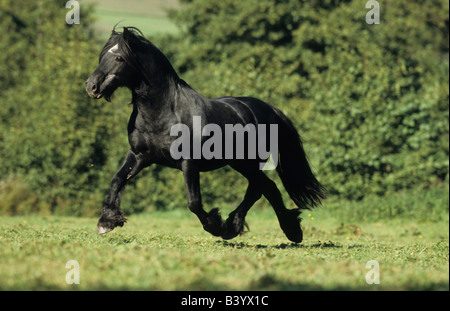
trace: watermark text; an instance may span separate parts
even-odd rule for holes
[[[70,269],[66,274],[66,283],[70,285],[75,284],[80,284],[80,267],[78,261],[74,260],[68,260],[66,264],[66,269]]]
[[[366,9],[370,9],[371,10],[367,12],[366,17],[366,23],[370,25],[375,24],[380,24],[380,6],[378,2],[378,1],[373,0],[369,0],[366,4]]]
[[[278,163],[278,124],[259,124],[256,126],[253,124],[226,124],[222,127],[216,124],[206,124],[202,127],[202,121],[200,116],[193,116],[192,129],[186,124],[179,123],[172,126],[170,132],[170,136],[178,136],[181,132],[181,135],[172,142],[170,149],[170,154],[174,160],[185,159],[204,159],[209,160],[214,159],[218,160],[227,159],[260,159],[264,161],[260,163],[260,170],[271,170],[275,169]]]
[[[66,15],[65,20],[68,25],[76,24],[80,24],[80,5],[78,1],[72,0],[70,0],[66,2],[66,9],[72,9],[68,11]]]

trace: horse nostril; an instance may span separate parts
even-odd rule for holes
[[[90,94],[92,96],[97,93],[98,88],[96,84],[94,83],[89,79],[88,79],[85,84],[85,88],[89,95]]]

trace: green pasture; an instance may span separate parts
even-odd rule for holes
[[[57,0],[1,0],[0,5],[0,26],[8,32],[0,37],[0,121],[0,290],[437,290],[449,290],[449,121],[448,1],[397,0],[381,5],[381,24],[366,24],[367,10],[360,1],[237,0],[217,1],[207,0],[185,1],[182,7],[177,0],[80,0],[81,20],[79,26],[63,23],[68,10]],[[279,228],[274,213],[265,199],[258,201],[248,215],[249,232],[228,242],[209,235],[187,208],[183,174],[153,165],[128,184],[121,203],[129,223],[102,237],[96,234],[96,223],[110,183],[129,147],[127,140],[130,94],[127,90],[116,91],[111,102],[90,100],[84,89],[86,79],[95,70],[101,48],[114,25],[138,27],[165,52],[182,78],[205,96],[242,95],[258,97],[280,108],[292,121],[303,137],[305,149],[318,178],[331,193],[322,208],[303,212],[304,242],[291,245]],[[219,206],[226,216],[244,195],[247,180],[229,168],[201,175],[203,202],[207,210]],[[67,284],[66,277],[72,270],[65,265],[73,260],[79,263],[80,284]],[[366,277],[371,271],[370,261],[379,263],[379,284],[367,284]],[[268,173],[279,185],[288,208],[294,208],[274,171]],[[169,19],[167,9],[178,9]]]
[[[255,209],[249,212],[247,219],[251,231],[233,240],[227,241],[212,236],[204,231],[195,216],[186,209],[180,209],[168,212],[151,212],[130,216],[126,225],[106,235],[96,235],[96,218],[81,218],[57,216],[26,216],[0,217],[0,290],[7,290],[449,290],[449,236],[448,209],[441,205],[442,217],[429,221],[400,216],[382,219],[358,221],[354,218],[343,216],[333,217],[333,211],[338,205],[332,205],[303,214],[304,241],[300,244],[291,244],[280,230],[273,211],[269,209]],[[76,260],[79,264],[80,284],[66,284],[66,274],[72,272],[65,264],[71,260]],[[366,275],[372,270],[365,265],[375,259],[379,265],[379,284],[367,284]],[[231,210],[225,209],[223,215]]]
[[[178,8],[179,6],[178,0],[161,1],[157,0],[143,1],[141,0],[121,1],[90,0],[86,2],[95,5],[96,20],[94,27],[100,38],[107,39],[113,26],[120,22],[122,26],[133,26],[139,28],[142,32],[148,36],[159,34],[176,34],[178,30],[174,22],[168,18],[168,10]]]

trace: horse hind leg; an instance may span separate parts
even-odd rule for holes
[[[222,236],[222,235],[224,231],[224,222],[219,212],[219,208],[213,208],[212,210],[207,213],[204,221],[202,221],[203,226],[204,230],[208,232],[214,236],[218,236],[218,237]]]
[[[255,182],[255,187],[257,187],[270,203],[274,210],[278,219],[281,229],[289,240],[295,243],[300,243],[303,238],[303,233],[300,224],[301,219],[299,217],[301,212],[300,209],[292,209],[290,210],[285,207],[281,194],[276,184],[261,171],[258,169],[252,173],[252,177]]]
[[[249,181],[249,185],[246,192],[244,199],[234,211],[230,213],[225,223],[224,228],[224,232],[222,236],[223,239],[231,239],[235,237],[240,234],[244,233],[244,227],[248,227],[245,221],[245,218],[249,210],[258,199],[262,197],[262,193],[258,188],[255,182]]]
[[[295,243],[300,243],[303,239],[303,234],[300,223],[301,221],[300,216],[299,218],[301,212],[300,209],[292,209],[290,210],[286,208],[283,202],[281,194],[275,183],[266,176],[265,174],[261,173],[261,179],[264,185],[263,188],[263,193],[273,207],[278,219],[281,228],[284,233],[289,240]]]
[[[272,206],[275,212],[282,230],[290,241],[296,243],[300,243],[303,238],[303,233],[300,224],[300,220],[299,216],[301,211],[297,209],[290,210],[286,208],[283,202],[281,194],[275,183],[264,174],[259,168],[259,164],[253,165],[250,163],[245,162],[244,165],[232,165],[232,167],[246,177],[250,183],[243,201],[236,210],[231,213],[225,223],[225,233],[227,233],[224,238],[231,238],[238,235],[242,230],[245,223],[245,218],[246,214],[253,204],[262,196],[263,194]]]
[[[243,228],[248,227],[245,220],[247,213],[256,201],[260,199],[262,195],[261,187],[259,186],[257,176],[259,171],[258,168],[258,164],[252,165],[254,163],[243,162],[245,163],[239,162],[230,166],[248,179],[249,184],[243,200],[235,210],[230,213],[224,225],[224,232],[222,235],[222,239],[231,239],[245,232]]]
[[[281,229],[282,229],[288,239],[292,242],[297,243],[301,243],[303,239],[303,233],[301,227],[301,222],[300,215],[301,211],[298,209],[294,209],[290,210],[286,209],[283,213],[277,214]]]

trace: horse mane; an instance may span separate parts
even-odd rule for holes
[[[118,44],[120,53],[126,63],[136,71],[141,73],[143,79],[147,86],[151,87],[155,80],[160,80],[168,78],[179,80],[177,73],[167,58],[154,44],[144,37],[142,31],[135,27],[123,27],[123,32],[116,31],[117,23],[114,27],[110,38],[104,47],[100,54],[100,59],[104,56],[107,51],[115,45]]]

